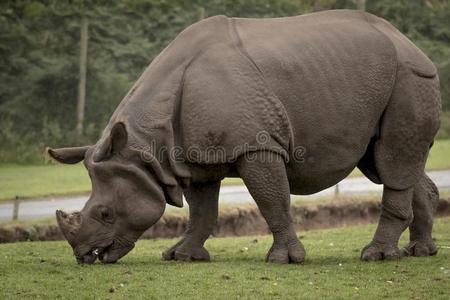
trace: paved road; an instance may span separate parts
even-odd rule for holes
[[[61,209],[68,211],[81,210],[88,197],[86,196],[80,196],[76,197],[64,197],[40,199],[33,201],[25,201],[20,204],[19,215],[19,219],[29,219],[53,216],[56,209]],[[339,183],[339,191],[343,194],[363,194],[378,193],[382,191],[382,186],[374,184],[364,177],[355,177],[345,179]],[[253,200],[245,186],[240,185],[234,186],[222,186],[220,193],[220,203],[230,203],[232,204],[253,202]],[[441,190],[450,190],[450,170],[432,171],[427,173]],[[0,204],[0,220],[7,220],[11,219],[13,206],[11,203]],[[315,194],[307,196],[302,196],[302,198],[311,199],[332,195],[335,191],[335,187],[332,187]]]

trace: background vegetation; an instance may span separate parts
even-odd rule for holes
[[[95,142],[112,112],[135,80],[152,59],[184,28],[203,17],[220,14],[242,17],[266,17],[296,15],[315,10],[341,8],[356,8],[352,0],[197,0],[190,1],[174,0],[112,0],[108,1],[58,0],[24,0],[20,1],[0,1],[0,161],[31,162],[42,161],[42,153],[46,145],[62,146]],[[408,36],[429,55],[438,67],[441,80],[444,110],[450,110],[450,8],[448,0],[401,0],[397,1],[381,0],[366,0],[366,10],[389,20]],[[83,135],[77,136],[75,129],[79,60],[80,26],[81,15],[88,18],[89,29],[85,121]],[[440,138],[450,137],[450,117],[447,112],[444,117]]]

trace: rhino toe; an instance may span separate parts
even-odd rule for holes
[[[370,244],[363,248],[361,255],[361,260],[365,261],[369,261],[390,260],[398,259],[402,256],[401,255],[400,251],[397,246],[393,245],[385,245],[373,243]]]
[[[411,241],[407,246],[402,249],[402,256],[413,256],[420,257],[429,256],[433,256],[437,254],[438,250],[434,242],[432,241],[427,242],[425,241]]]
[[[176,244],[164,252],[162,254],[162,260],[166,260],[189,261],[210,261],[210,256],[207,250],[202,246],[195,246],[189,245],[184,238]]]
[[[305,250],[302,244],[296,239],[293,239],[288,245],[278,246],[273,245],[269,251],[266,257],[266,262],[284,264],[292,263],[293,264],[300,264],[304,262],[305,256]]]

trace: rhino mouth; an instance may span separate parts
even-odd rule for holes
[[[95,247],[91,249],[85,253],[76,257],[77,262],[81,264],[92,264],[98,259],[103,262],[104,259],[108,257],[107,253],[114,243],[115,242],[111,242],[110,244],[103,247]]]
[[[113,240],[112,242],[102,247],[94,247],[82,255],[76,257],[77,262],[81,264],[92,264],[98,259],[103,263],[116,263],[119,259],[125,255],[134,248],[134,243],[128,243],[124,244],[120,242]]]

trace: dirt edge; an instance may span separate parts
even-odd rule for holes
[[[321,203],[312,205],[293,204],[291,211],[296,230],[306,230],[372,223],[378,220],[381,205],[379,201],[371,200],[358,202],[350,201]],[[235,236],[256,235],[269,233],[268,227],[257,208],[253,206],[238,206],[221,212],[212,236],[222,237],[227,236]],[[0,243],[8,243],[24,241],[48,241],[63,240],[63,236],[55,223],[47,225],[6,225],[0,226]],[[166,214],[159,221],[142,235],[141,239],[170,238],[181,236],[187,227],[187,216]],[[440,217],[450,215],[450,198],[440,200],[435,216]]]

